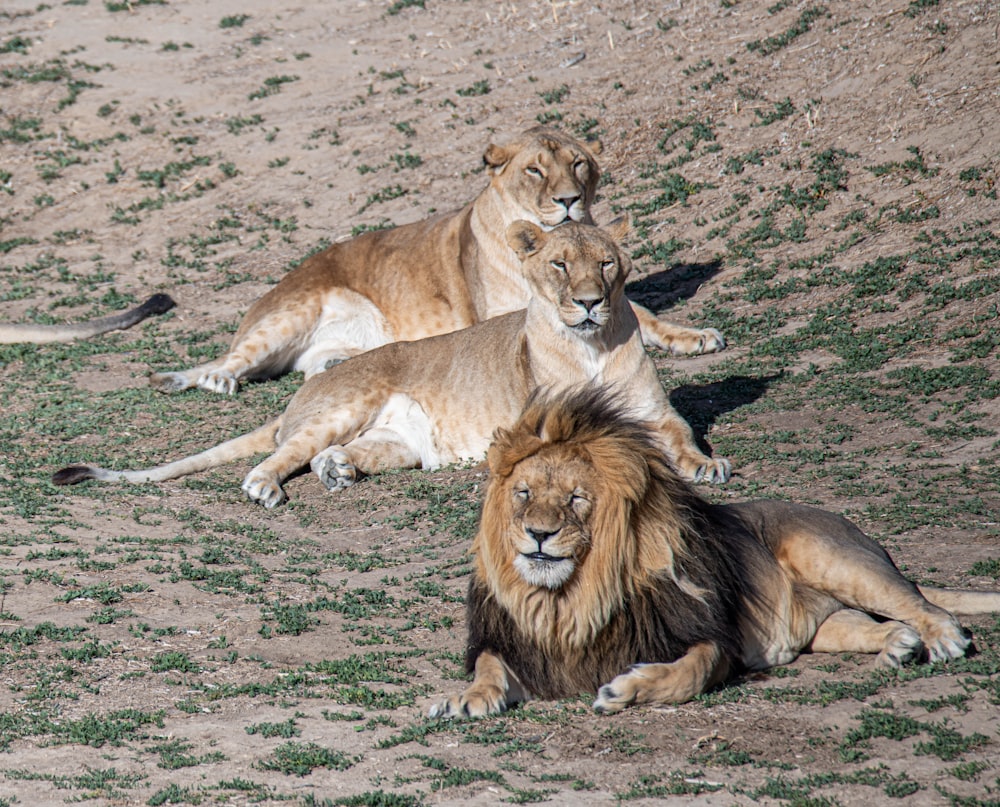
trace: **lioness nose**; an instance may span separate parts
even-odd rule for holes
[[[594,308],[601,304],[604,300],[604,296],[597,296],[599,297],[574,298],[574,303],[584,308],[588,313],[592,312]]]
[[[581,198],[578,194],[573,196],[564,196],[554,197],[553,200],[557,205],[562,205],[568,212],[573,206],[573,205],[579,202]]]

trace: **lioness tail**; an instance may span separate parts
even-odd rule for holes
[[[135,483],[164,481],[222,465],[228,462],[248,457],[260,452],[273,450],[276,446],[275,439],[280,422],[279,418],[247,434],[237,437],[194,455],[152,468],[137,470],[115,471],[99,467],[78,465],[66,467],[52,474],[52,482],[57,485],[72,485],[90,479],[104,482],[113,481],[123,481]]]

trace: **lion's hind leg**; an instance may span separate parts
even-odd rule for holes
[[[506,711],[513,704],[527,700],[527,694],[517,679],[507,668],[500,657],[486,650],[476,660],[473,682],[464,692],[433,705],[428,712],[430,718],[481,717]]]
[[[593,706],[595,711],[602,714],[616,713],[633,704],[683,703],[690,700],[725,678],[729,671],[729,662],[722,655],[718,646],[711,642],[702,642],[692,647],[685,655],[673,662],[636,664],[601,687]]]
[[[902,575],[884,550],[847,519],[818,509],[770,502],[762,505],[765,509],[757,511],[765,518],[764,536],[781,566],[795,583],[830,596],[848,608],[907,625],[917,633],[931,661],[960,657],[964,654],[970,642],[958,621],[952,614],[928,601],[915,586]],[[836,629],[855,617],[841,616],[837,613],[823,626],[831,637],[836,636]],[[891,665],[896,651],[883,644],[878,651],[883,661]],[[909,658],[913,655],[903,651],[902,656]]]
[[[878,622],[867,614],[853,609],[844,609],[834,613],[820,625],[808,649],[813,652],[837,653],[846,652],[878,654],[877,663],[883,666],[897,668],[904,664],[918,659],[924,646],[920,634],[912,626],[893,620]]]

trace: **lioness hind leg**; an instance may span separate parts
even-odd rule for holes
[[[402,435],[389,428],[372,428],[344,446],[331,446],[315,456],[311,463],[311,468],[328,490],[339,490],[353,485],[360,474],[371,474],[390,469],[401,469],[421,467],[421,457],[419,451]]]
[[[812,652],[835,653],[839,652],[878,653],[877,663],[883,666],[897,668],[918,658],[924,646],[919,633],[909,625],[893,620],[878,622],[865,613],[851,609],[836,611],[820,625],[809,647]]]
[[[433,705],[429,710],[429,718],[479,717],[502,712],[515,703],[526,700],[527,696],[520,683],[508,670],[500,657],[487,651],[480,654],[476,661],[474,678],[472,683],[464,692]]]
[[[682,657],[672,663],[651,663],[634,665],[626,672],[617,676],[609,683],[602,686],[593,705],[594,711],[604,714],[616,713],[633,704],[654,703],[682,703],[690,700],[724,678],[729,670],[728,661],[721,656],[719,649],[714,643],[705,642],[694,646]]]
[[[725,349],[726,342],[722,334],[715,328],[697,329],[676,325],[659,319],[654,313],[640,305],[630,301],[632,308],[636,315],[640,325],[642,341],[646,345],[674,355],[697,355],[717,352]]]

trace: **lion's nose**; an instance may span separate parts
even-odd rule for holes
[[[529,538],[535,542],[540,550],[546,541],[560,532],[559,528],[547,530],[529,527],[525,527],[525,531]]]

